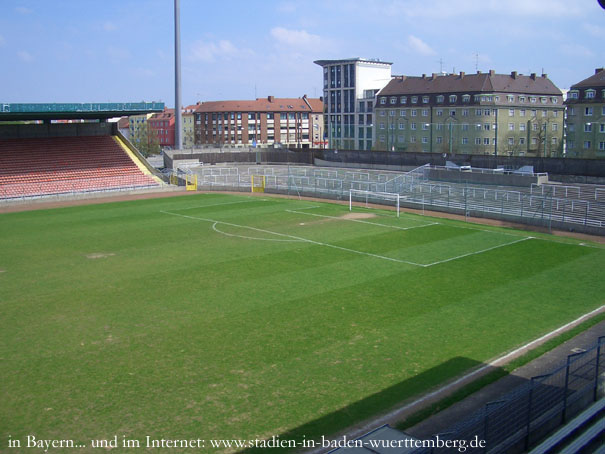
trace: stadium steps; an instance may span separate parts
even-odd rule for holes
[[[143,172],[115,140],[110,136],[96,136],[94,137],[81,137],[8,140],[0,140],[0,198],[28,197],[67,193],[141,188],[159,186],[157,179]]]

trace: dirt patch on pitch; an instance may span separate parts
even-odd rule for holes
[[[344,219],[354,220],[375,218],[377,216],[376,215],[372,213],[356,212],[352,212],[343,215],[339,218]]]
[[[115,256],[115,253],[105,253],[100,252],[96,253],[91,253],[86,255],[86,258],[91,259],[101,259],[113,256]]]

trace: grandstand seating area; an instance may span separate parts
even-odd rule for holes
[[[33,138],[29,139],[14,139],[0,140],[0,199],[30,197],[69,193],[131,189],[159,186],[157,182],[150,176],[143,173],[111,136],[90,136],[84,137]]]

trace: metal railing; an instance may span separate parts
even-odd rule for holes
[[[471,440],[477,437],[485,442],[485,448],[477,449],[468,449],[465,453],[502,453],[512,449],[518,452],[530,449],[555,428],[569,420],[592,402],[605,396],[605,335],[588,350],[569,355],[565,363],[548,374],[534,377],[504,396],[500,400],[487,403],[482,409],[444,433],[433,435],[444,440]],[[429,449],[416,449],[412,454],[439,454],[459,451],[455,449],[438,448]]]

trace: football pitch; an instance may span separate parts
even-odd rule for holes
[[[142,447],[147,439],[256,440],[277,436],[299,440],[324,436],[373,416],[551,331],[605,304],[605,249],[596,244],[523,231],[477,225],[404,213],[398,219],[393,211],[364,209],[313,201],[241,195],[201,194],[189,196],[0,214],[0,446],[5,447],[8,439],[70,439],[84,446],[76,452],[94,451],[91,440],[139,440]],[[236,449],[212,448],[207,440],[202,452],[232,452]]]

